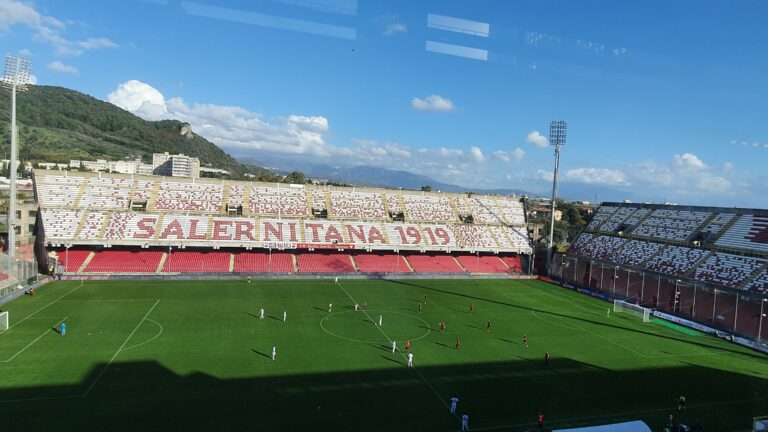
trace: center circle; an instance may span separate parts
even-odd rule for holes
[[[320,319],[320,327],[327,333],[338,338],[354,342],[382,344],[384,335],[398,341],[409,339],[415,341],[425,338],[431,333],[431,326],[421,318],[407,313],[383,310],[350,310],[332,313]],[[383,318],[382,327],[378,329],[378,320],[380,314]]]

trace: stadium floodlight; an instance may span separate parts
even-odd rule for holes
[[[547,264],[549,268],[549,274],[552,275],[552,261],[554,256],[553,245],[553,238],[556,206],[557,188],[557,184],[559,165],[560,146],[565,145],[566,141],[567,124],[564,120],[550,122],[549,141],[550,145],[554,146],[555,150],[555,159],[551,207],[550,228],[548,250],[548,257]]]
[[[0,83],[4,88],[8,88],[11,93],[11,144],[9,162],[9,177],[10,183],[9,187],[8,232],[8,248],[9,264],[12,272],[14,270],[15,246],[16,204],[17,146],[16,105],[16,91],[25,91],[31,82],[31,78],[30,74],[31,64],[30,60],[12,55],[7,55],[3,75],[0,79]]]

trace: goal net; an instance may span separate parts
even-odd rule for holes
[[[650,322],[651,310],[647,308],[620,300],[614,300],[614,312],[619,313],[628,313],[636,316],[642,318],[643,322]]]
[[[9,326],[9,315],[7,311],[3,312],[0,312],[0,331],[4,331],[8,330]]]

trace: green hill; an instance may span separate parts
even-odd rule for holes
[[[97,159],[115,160],[140,157],[150,162],[152,153],[181,153],[199,158],[203,165],[229,170],[234,178],[239,178],[247,171],[261,176],[269,172],[260,168],[243,165],[212,143],[193,133],[182,135],[182,128],[185,124],[177,120],[146,121],[112,104],[70,89],[47,86],[30,86],[29,91],[17,94],[17,120],[19,127],[19,160],[26,161],[67,162],[71,159]],[[0,155],[7,160],[9,152],[9,141],[10,97],[4,91],[0,98]]]

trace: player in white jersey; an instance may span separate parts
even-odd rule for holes
[[[274,344],[272,348],[272,353],[271,357],[273,361],[276,359],[276,347]]]
[[[287,318],[287,311],[284,311],[283,316],[283,321],[286,322]]]
[[[462,426],[461,430],[464,431],[468,431],[469,429],[468,425],[469,417],[467,414],[463,414],[461,418],[462,422]]]
[[[391,346],[392,344],[392,353],[394,354],[396,351],[396,342],[397,341],[393,340]]]
[[[409,367],[413,367],[413,353],[409,352],[407,355],[407,366]]]
[[[261,308],[259,312],[259,319],[264,319],[264,315],[265,313],[264,308]]]
[[[383,316],[381,315],[379,315],[379,316],[378,324],[381,328],[383,320]]]
[[[450,410],[451,414],[455,414],[456,412],[457,404],[459,400],[458,398],[454,396],[455,397],[451,397],[450,402],[451,400]]]

